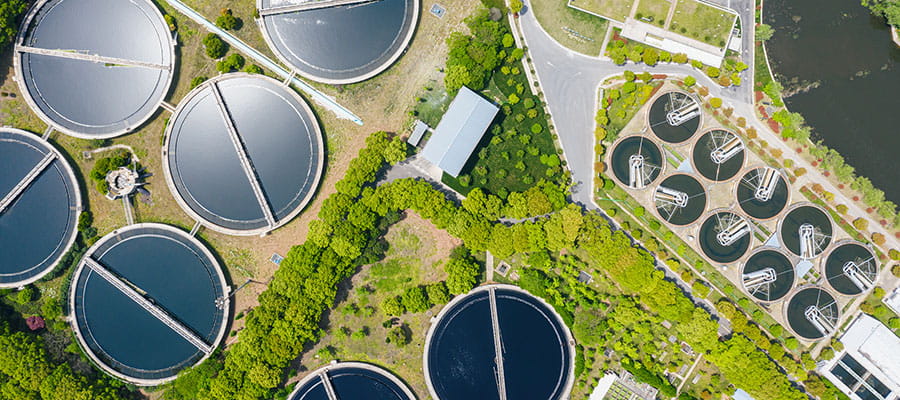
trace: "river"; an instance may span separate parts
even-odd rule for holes
[[[900,110],[900,50],[891,40],[889,28],[882,19],[874,16],[856,0],[770,0],[765,3],[765,22],[775,28],[776,33],[767,43],[768,56],[778,79],[789,89],[805,82],[817,82],[819,86],[789,97],[785,101],[790,110],[802,114],[813,131],[813,136],[841,153],[850,165],[854,166],[858,174],[870,178],[874,185],[884,191],[887,199],[900,205],[900,176],[894,164],[900,147],[900,133],[897,129]]]

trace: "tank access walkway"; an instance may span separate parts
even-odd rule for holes
[[[172,67],[168,65],[142,61],[88,54],[75,50],[51,49],[39,48],[19,45],[15,45],[15,51],[19,53],[26,53],[85,61],[97,63],[102,63],[108,66],[142,67],[144,68],[164,70],[169,71]]]
[[[0,200],[0,214],[2,214],[38,177],[57,157],[55,152],[50,152],[43,157],[43,159],[28,172],[16,186]]]
[[[312,1],[306,1],[296,4],[285,6],[274,7],[266,9],[260,9],[259,13],[261,17],[279,14],[289,13],[312,10],[350,5],[376,2],[382,0],[314,0]]]
[[[495,353],[496,375],[499,396],[500,400],[507,400],[507,395],[504,369],[503,348],[498,315],[495,288],[491,287],[489,290],[489,297],[491,317],[493,332],[493,337]]]
[[[147,311],[205,354],[210,354],[214,348],[198,336],[192,330],[176,319],[165,310],[153,303],[143,295],[131,284],[116,275],[91,257],[84,258],[84,265],[109,283],[124,294],[130,299]]]

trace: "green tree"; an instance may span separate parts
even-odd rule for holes
[[[208,77],[204,76],[197,76],[192,79],[190,83],[190,87],[191,89],[195,88],[203,83],[208,80]]]
[[[523,9],[524,5],[522,0],[510,0],[509,5],[511,13],[517,14]]]
[[[684,80],[684,84],[689,87],[691,87],[695,85],[696,83],[696,78],[695,78],[692,76],[687,76]]]
[[[385,342],[393,344],[398,347],[403,347],[411,342],[411,331],[408,326],[404,324],[399,326],[394,327],[389,330],[386,337]]]
[[[20,18],[29,7],[25,0],[6,0],[0,3],[0,49],[5,48],[15,38],[18,28]]]
[[[228,73],[234,71],[239,70],[244,66],[245,60],[243,56],[237,53],[232,53],[222,60],[217,63],[217,71],[224,73]]]
[[[441,304],[445,304],[450,301],[451,297],[445,283],[443,282],[439,282],[437,283],[431,284],[426,287],[427,296],[430,303],[436,305]]]
[[[204,45],[206,53],[210,58],[214,59],[218,59],[224,56],[228,52],[229,48],[228,44],[222,40],[219,36],[213,33],[209,33],[202,41],[203,46]]]
[[[243,70],[244,72],[252,74],[262,74],[264,73],[263,69],[259,66],[255,64],[247,64]]]
[[[882,16],[886,19],[888,24],[896,27],[900,27],[900,4],[895,0],[861,0],[861,4],[869,8],[872,12],[874,14]]]
[[[381,304],[381,308],[383,313],[388,316],[400,316],[406,311],[399,297],[397,296],[391,296],[383,300]]]
[[[481,267],[469,253],[465,247],[458,247],[454,249],[450,259],[445,267],[448,274],[446,285],[450,293],[455,295],[466,293],[476,286],[478,276],[481,271]]]
[[[406,289],[403,294],[401,300],[402,303],[407,312],[416,313],[427,311],[431,306],[426,291],[423,287],[417,286]]]
[[[242,20],[234,16],[231,9],[224,9],[219,17],[218,16],[215,22],[217,26],[223,29],[228,30],[239,30],[242,25]]]
[[[774,29],[769,25],[764,23],[757,25],[755,33],[755,37],[757,41],[766,41],[770,39],[774,34]]]

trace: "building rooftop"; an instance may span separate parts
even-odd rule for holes
[[[845,349],[822,367],[822,373],[853,400],[894,400],[900,398],[900,339],[888,328],[876,319],[866,314],[860,314],[851,324],[840,340],[844,345]]]
[[[425,147],[422,154],[424,158],[454,177],[458,176],[472,153],[499,110],[498,107],[466,87],[462,87],[450,105]]]

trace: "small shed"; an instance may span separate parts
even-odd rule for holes
[[[462,87],[454,99],[427,143],[422,153],[424,158],[451,176],[457,177],[498,112],[499,108],[467,87]]]

